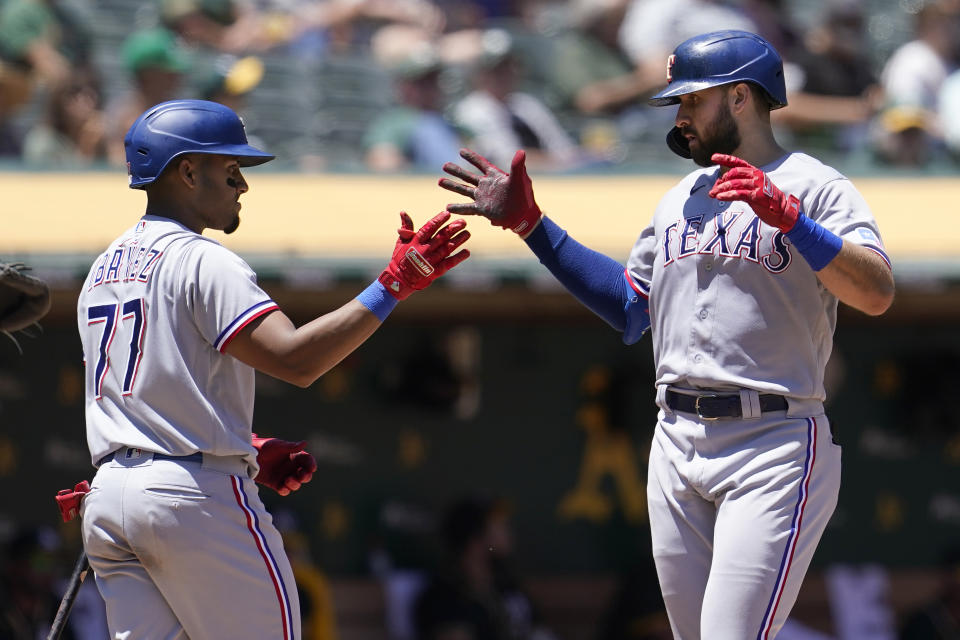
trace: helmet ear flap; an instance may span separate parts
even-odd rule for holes
[[[679,127],[674,126],[668,133],[666,137],[666,142],[671,151],[686,159],[693,158],[689,148],[689,142],[681,133]]]

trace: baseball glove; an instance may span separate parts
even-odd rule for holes
[[[24,273],[30,268],[22,263],[0,263],[0,331],[16,341],[11,333],[26,329],[32,326],[39,326],[38,321],[46,315],[50,308],[50,297],[48,285],[43,280]]]

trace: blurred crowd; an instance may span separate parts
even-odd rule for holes
[[[863,159],[881,166],[911,167],[942,166],[960,158],[960,125],[954,117],[960,103],[960,0],[863,1],[853,0],[387,0],[0,0],[0,162],[39,168],[123,166],[122,136],[135,117],[150,105],[176,97],[204,98],[229,104],[246,118],[248,133],[294,169],[352,169],[377,172],[436,171],[465,144],[505,165],[518,147],[528,150],[528,164],[537,171],[589,170],[663,158],[663,138],[673,114],[647,107],[644,98],[665,84],[666,57],[677,43],[696,33],[725,28],[751,29],[771,41],[783,55],[790,108],[773,112],[775,124],[786,146],[841,159]]]

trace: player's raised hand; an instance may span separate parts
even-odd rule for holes
[[[727,201],[739,200],[748,203],[762,221],[781,230],[786,233],[793,229],[800,215],[799,200],[794,196],[788,196],[775,186],[762,170],[735,156],[723,154],[712,154],[711,161],[728,169],[717,180],[708,195],[718,200]]]
[[[443,211],[424,224],[418,231],[414,231],[413,221],[406,212],[400,212],[401,226],[398,230],[398,237],[390,263],[380,275],[379,280],[390,293],[399,300],[403,300],[415,291],[424,289],[436,279],[470,256],[467,249],[454,253],[470,237],[470,233],[464,230],[467,221],[459,218],[443,226],[450,217],[449,211]]]
[[[486,217],[493,225],[509,229],[522,236],[528,234],[536,225],[542,214],[534,199],[532,184],[525,167],[525,151],[517,151],[511,163],[511,172],[507,174],[479,154],[469,149],[460,149],[460,155],[478,169],[480,174],[473,173],[452,162],[445,163],[442,170],[464,182],[457,182],[448,178],[441,178],[438,185],[445,189],[472,198],[474,202],[447,204],[447,210],[455,214],[480,215]]]
[[[310,481],[317,468],[316,462],[312,455],[304,450],[306,441],[293,442],[274,438],[262,438],[253,433],[252,444],[257,450],[257,461],[260,467],[255,481],[273,489],[283,496],[288,495]]]

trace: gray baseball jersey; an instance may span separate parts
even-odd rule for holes
[[[632,251],[626,270],[637,292],[648,297],[660,411],[652,443],[648,472],[648,502],[654,558],[674,636],[681,640],[771,640],[789,615],[818,542],[837,503],[840,481],[840,448],[832,439],[829,422],[823,412],[824,370],[831,352],[838,302],[781,231],[762,222],[745,202],[721,202],[707,196],[720,172],[716,166],[691,173],[665,195]],[[845,240],[869,248],[888,261],[871,211],[851,183],[836,171],[803,153],[792,153],[762,168],[783,192],[797,197],[805,214]],[[666,398],[719,392],[738,394],[743,416],[719,419],[701,418],[692,401],[671,404]],[[763,399],[778,401],[774,409],[763,409]]]
[[[668,192],[658,205],[651,225],[643,231],[632,252],[626,267],[641,291],[649,294],[650,316],[658,385],[683,385],[695,388],[726,389],[746,388],[802,399],[824,400],[823,373],[832,348],[838,301],[824,286],[782,232],[761,222],[746,203],[717,201],[707,195],[719,174],[718,167],[694,171]],[[791,153],[763,169],[783,192],[798,197],[805,214],[845,240],[875,250],[888,262],[872,212],[852,183],[834,169],[803,153]]]
[[[136,225],[113,242],[94,263],[78,299],[78,321],[86,367],[86,410],[88,442],[93,463],[122,446],[179,456],[202,452],[221,456],[240,455],[246,457],[255,476],[256,452],[250,443],[254,402],[254,369],[222,353],[227,344],[250,321],[278,307],[257,284],[255,274],[243,260],[217,242],[193,232],[173,220],[145,215]]]

